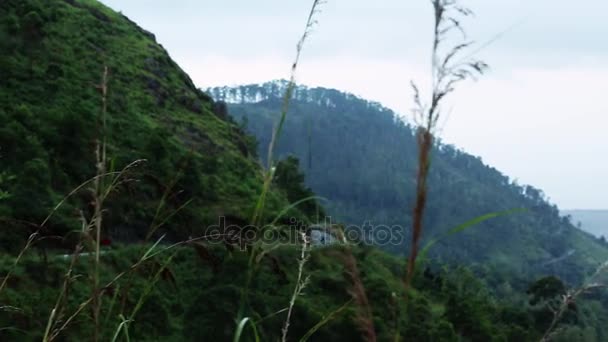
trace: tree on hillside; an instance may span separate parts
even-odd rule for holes
[[[304,174],[299,171],[299,159],[293,156],[290,156],[285,159],[280,161],[276,167],[274,182],[285,192],[290,203],[294,203],[301,200],[315,196],[314,192],[310,188],[305,185],[305,179]],[[309,217],[324,217],[325,215],[323,208],[319,205],[318,201],[313,199],[302,203],[297,207],[305,214]]]

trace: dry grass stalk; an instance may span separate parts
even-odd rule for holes
[[[369,342],[376,341],[375,327],[373,321],[373,315],[371,306],[368,299],[364,285],[361,279],[356,259],[352,253],[351,247],[342,229],[340,228],[331,229],[332,234],[344,245],[339,256],[344,266],[345,273],[348,277],[351,285],[348,292],[351,296],[356,308],[356,314],[355,319],[361,333],[364,341]]]
[[[101,295],[99,286],[100,253],[102,224],[103,218],[103,202],[105,198],[104,194],[106,190],[104,187],[102,176],[95,179],[93,187],[94,199],[93,225],[95,236],[95,252],[93,282],[93,316],[95,328],[94,331],[94,341],[98,341],[100,333],[100,324],[99,320],[101,308]],[[107,103],[107,95],[108,67],[105,66],[99,89],[101,93],[102,106],[101,113],[101,142],[97,140],[96,153],[97,164],[96,162],[97,175],[102,175],[106,173],[107,160],[106,147],[106,125]]]
[[[593,275],[589,279],[589,280],[578,289],[570,290],[565,294],[561,296],[556,308],[552,308],[554,316],[550,325],[545,332],[540,341],[543,342],[549,342],[554,336],[558,334],[559,330],[557,327],[561,319],[571,306],[576,303],[577,298],[581,295],[595,289],[608,287],[608,285],[597,281],[600,274],[608,270],[608,261],[599,267]]]
[[[2,282],[0,285],[0,294],[2,291],[6,286],[10,277],[18,264],[23,257],[25,253],[35,242],[39,235],[39,234],[38,230],[37,232],[31,234],[28,239],[25,245],[21,250],[13,263],[12,267],[11,267],[7,273],[3,278]]]
[[[103,208],[106,198],[120,185],[128,180],[124,175],[143,161],[138,160],[128,165],[119,172],[107,172],[106,133],[108,67],[104,67],[101,83],[97,88],[100,90],[102,102],[99,130],[101,137],[97,142],[95,151],[96,159],[96,176],[86,181],[74,189],[61,201],[57,205],[43,222],[40,227],[45,225],[56,210],[71,196],[91,184],[90,190],[93,194],[93,212],[89,221],[81,211],[82,228],[80,241],[76,246],[72,255],[72,260],[64,278],[64,282],[57,299],[56,303],[49,316],[43,339],[45,342],[54,340],[83,309],[90,305],[94,324],[93,340],[99,341],[101,332],[100,316],[102,304],[102,297],[105,291],[113,282],[105,286],[100,286],[101,246],[103,215]],[[90,298],[81,304],[77,310],[64,321],[63,316],[63,304],[67,297],[70,286],[75,279],[72,275],[79,255],[86,245],[91,249],[94,257],[92,261],[93,265],[91,277],[92,283],[92,293]],[[61,327],[57,326],[62,323]]]
[[[457,83],[472,78],[484,72],[487,66],[484,62],[471,59],[468,55],[464,59],[457,60],[461,53],[471,46],[473,42],[467,41],[444,48],[445,42],[453,31],[458,31],[466,38],[460,19],[473,15],[469,9],[459,6],[457,0],[432,0],[434,11],[434,34],[431,61],[431,91],[429,103],[424,103],[418,86],[412,81],[415,107],[413,110],[415,119],[418,126],[417,132],[418,148],[418,168],[416,182],[416,198],[413,213],[411,247],[404,279],[406,294],[410,286],[415,270],[416,261],[423,229],[423,220],[427,198],[427,180],[431,162],[431,152],[434,142],[434,132],[441,114],[441,105],[447,95],[453,92]]]
[[[301,233],[302,243],[302,247],[300,255],[300,259],[298,261],[298,273],[293,293],[290,300],[286,319],[283,326],[282,331],[282,342],[287,342],[287,337],[288,331],[293,308],[297,299],[302,293],[302,292],[309,282],[310,276],[303,277],[304,267],[309,258],[310,248],[310,242],[308,237],[305,233]]]
[[[355,319],[362,335],[363,340],[367,342],[375,342],[376,338],[375,327],[374,327],[372,310],[367,297],[364,285],[360,277],[360,273],[357,264],[357,262],[350,249],[350,247],[345,247],[343,255],[343,260],[345,271],[349,278],[351,285],[349,292],[353,299],[356,310],[356,315]]]

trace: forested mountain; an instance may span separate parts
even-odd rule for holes
[[[608,247],[590,235],[575,228],[568,218],[560,216],[558,208],[547,201],[542,191],[531,186],[516,183],[478,158],[447,144],[439,143],[433,149],[424,236],[426,240],[440,236],[448,230],[482,215],[516,209],[525,210],[492,219],[442,240],[431,249],[431,255],[445,261],[467,264],[527,277],[543,274],[554,274],[575,284],[608,257]],[[318,194],[328,199],[325,205],[335,220],[363,227],[367,221],[373,226],[384,225],[410,227],[415,181],[417,146],[413,128],[392,111],[378,104],[333,89],[297,87],[278,147],[279,156],[295,155],[299,158],[309,186]],[[275,82],[231,88],[221,87],[206,90],[215,100],[227,102],[231,114],[259,140],[259,154],[264,158],[274,122],[278,117],[286,81]],[[399,254],[407,251],[407,238],[401,243],[378,242],[386,249]]]

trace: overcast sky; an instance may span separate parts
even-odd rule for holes
[[[463,85],[448,102],[450,114],[441,131],[442,139],[476,155],[522,184],[530,184],[543,189],[552,202],[564,209],[582,208],[593,209],[608,208],[608,136],[605,132],[608,124],[608,25],[607,21],[608,1],[602,0],[470,0],[462,1],[476,12],[476,17],[466,22],[470,38],[482,43],[504,34],[477,55],[491,65],[491,70],[477,82]],[[297,39],[301,35],[311,0],[101,0],[155,34],[158,40],[200,87],[244,84],[288,77]],[[377,101],[409,118],[412,104],[409,80],[424,84],[428,79],[432,10],[429,0],[328,0],[317,18],[319,22],[305,47],[298,75],[298,82],[310,86],[324,86],[354,93],[367,99]]]

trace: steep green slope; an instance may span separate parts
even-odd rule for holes
[[[544,274],[555,274],[574,284],[595,270],[600,263],[608,259],[608,249],[591,236],[575,229],[567,219],[560,216],[557,208],[546,201],[541,191],[530,186],[520,186],[476,157],[467,154],[450,145],[440,144],[433,149],[429,183],[430,189],[424,235],[426,240],[439,236],[449,229],[484,214],[522,208],[528,211],[492,219],[441,241],[431,251],[436,258],[451,262],[478,265],[480,270],[499,270],[511,275],[511,282],[520,277],[528,278]],[[409,228],[413,203],[417,148],[413,128],[397,118],[392,111],[377,104],[331,89],[298,87],[278,147],[280,156],[292,154],[299,158],[309,186],[318,194],[330,199],[326,206],[333,218],[368,229],[382,225]],[[229,102],[230,112],[265,146],[280,107],[280,96],[285,86],[284,81],[233,88],[215,88],[207,90],[216,100]],[[408,232],[390,241],[374,241],[385,249],[398,253],[406,253],[409,236]],[[393,232],[404,232],[394,227]],[[259,152],[264,157],[263,147]]]
[[[131,170],[128,179],[107,201],[106,221],[109,237],[124,240],[138,240],[148,228],[163,193],[169,192],[162,215],[171,213],[188,201],[193,201],[172,219],[170,231],[179,236],[194,235],[221,215],[247,220],[260,190],[259,165],[251,156],[250,140],[222,111],[218,111],[211,99],[196,88],[190,79],[171,59],[168,54],[155,40],[154,35],[142,29],[125,17],[92,0],[5,0],[0,2],[0,136],[0,163],[1,185],[0,211],[4,248],[20,248],[21,243],[13,244],[11,239],[27,236],[33,228],[28,222],[38,224],[67,193],[95,175],[95,144],[102,139],[102,97],[100,89],[104,67],[108,66],[107,127],[105,133],[112,170],[119,170],[135,160],[146,159],[145,163]],[[81,191],[63,205],[47,226],[44,233],[62,235],[80,227],[80,209],[87,216],[87,206],[91,201],[90,192]],[[273,192],[269,200],[270,211],[285,204],[284,198]]]

